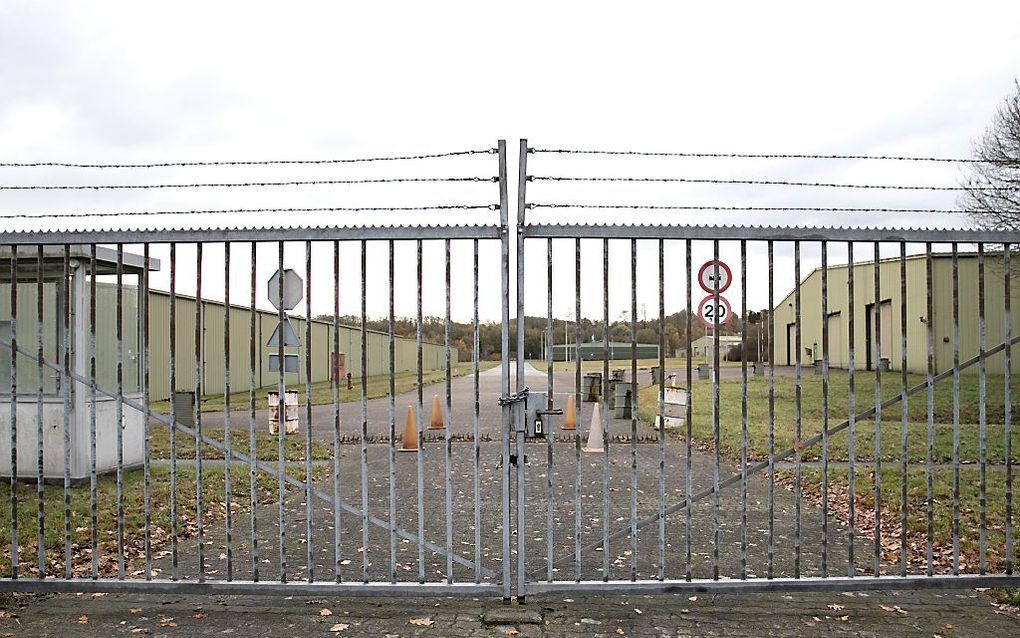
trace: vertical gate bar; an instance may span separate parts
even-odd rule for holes
[[[658,241],[658,297],[659,307],[658,328],[659,336],[658,415],[659,421],[658,444],[658,511],[659,515],[658,531],[657,579],[661,581],[665,579],[665,428],[664,400],[666,371],[665,364],[665,339],[664,268],[664,241],[661,237]]]
[[[44,466],[44,428],[43,424],[44,364],[44,331],[43,327],[44,313],[43,266],[43,255],[44,247],[40,243],[37,247],[36,272],[37,312],[37,395],[36,400],[37,454],[37,562],[40,580],[46,577],[46,546],[44,537],[45,525]],[[118,497],[120,532],[118,548],[122,549],[123,512],[122,499]]]
[[[416,351],[417,408],[416,421],[416,433],[417,509],[418,553],[418,570],[419,582],[423,583],[425,579],[424,550],[424,490],[423,451],[424,447],[423,418],[424,403],[423,392],[423,353],[422,349],[423,329],[422,325],[423,317],[422,304],[423,288],[422,251],[422,239],[417,239],[416,244],[417,298]]]
[[[444,329],[446,393],[444,440],[445,464],[444,476],[445,482],[446,533],[447,583],[453,584],[453,531],[452,454],[451,432],[453,423],[452,414],[452,380],[450,338],[451,310],[451,270],[450,239],[445,239],[445,296],[446,300]]]
[[[774,539],[775,525],[774,500],[775,484],[775,411],[774,362],[774,314],[772,310],[774,306],[774,245],[772,240],[767,241],[768,277],[769,323],[768,329],[769,339],[769,364],[767,381],[768,387],[768,522],[767,545],[767,578],[773,578],[775,545]]]
[[[986,364],[984,356],[986,343],[984,244],[980,243],[977,246],[978,289],[978,352],[981,357],[978,363],[979,383],[978,387],[979,417],[979,570],[982,575],[986,572],[986,526],[987,522],[986,491],[987,484],[986,463],[987,459],[986,440]]]
[[[609,335],[610,331],[609,316],[609,241],[607,237],[603,242],[603,318],[604,322],[603,343],[603,403],[606,408],[602,413],[603,466],[603,580],[608,582],[610,562],[609,537],[610,512],[609,497],[609,438],[608,434],[609,420],[609,398],[610,394],[609,373]]]
[[[718,580],[720,576],[719,554],[721,517],[720,484],[720,450],[721,444],[720,421],[720,400],[719,377],[720,368],[719,345],[719,330],[720,326],[719,312],[719,240],[713,240],[713,288],[712,292],[714,309],[712,320],[713,345],[712,370],[712,411],[713,447],[713,579]]]
[[[822,364],[822,477],[821,499],[822,521],[821,558],[821,571],[822,577],[828,577],[828,528],[829,506],[828,498],[829,478],[828,472],[829,454],[828,430],[829,424],[829,336],[828,317],[829,313],[828,302],[828,249],[827,242],[821,241],[821,274]]]
[[[285,476],[286,472],[284,440],[286,425],[286,386],[285,371],[286,367],[285,346],[285,331],[284,324],[286,320],[284,298],[284,261],[285,245],[283,241],[278,241],[278,280],[277,293],[280,304],[277,314],[279,327],[277,348],[278,372],[277,386],[278,390],[277,413],[278,420],[277,437],[278,467],[278,558],[280,582],[287,582],[285,546]]]
[[[873,306],[874,322],[873,362],[874,366],[874,498],[873,573],[874,577],[880,577],[881,557],[881,422],[882,416],[881,401],[881,309],[882,301],[881,297],[880,270],[881,265],[880,242],[874,242],[873,276],[874,280],[874,302]]]
[[[224,443],[225,447],[224,460],[225,519],[226,563],[226,577],[228,581],[233,580],[233,558],[232,475],[233,455],[232,436],[230,412],[231,377],[230,372],[231,355],[230,340],[231,311],[230,294],[230,269],[231,247],[230,242],[224,242],[224,342]]]
[[[97,390],[96,328],[97,320],[97,246],[92,243],[90,261],[90,298],[89,345],[90,367],[90,408],[89,412],[90,428],[90,520],[91,576],[93,580],[98,579],[99,551],[98,546],[97,483],[97,416],[96,412]],[[12,383],[12,403],[14,399],[14,388]]]
[[[855,374],[856,370],[855,345],[855,300],[856,296],[854,278],[855,271],[854,256],[854,245],[852,241],[847,241],[848,262],[847,269],[848,327],[848,365],[847,369],[848,387],[848,516],[847,575],[850,579],[856,575],[855,556],[856,528],[856,472],[855,468],[856,446],[856,387]]]
[[[337,360],[331,361],[332,371],[331,385],[333,408],[333,465],[332,469],[334,530],[333,548],[334,558],[334,580],[338,583],[342,581],[342,550],[340,473],[341,467],[341,452],[340,443],[341,437],[340,386],[342,379],[339,363],[340,350],[339,345],[340,263],[340,244],[338,240],[333,240],[333,303],[332,332],[333,354]],[[390,292],[392,305],[392,240],[390,246],[391,265],[390,276]],[[391,426],[390,446],[392,453],[393,435]],[[391,453],[391,487],[393,470]],[[391,528],[394,517],[391,514]],[[391,413],[391,425],[394,419]]]
[[[689,582],[692,578],[692,535],[693,512],[692,441],[692,324],[692,241],[688,238],[685,243],[686,291],[686,324],[685,328],[686,344],[686,381],[687,405],[685,423],[685,500],[689,505],[685,510],[685,579]]]
[[[740,489],[741,506],[740,539],[740,576],[742,580],[747,578],[747,551],[748,547],[747,532],[747,484],[748,442],[747,367],[746,363],[747,353],[746,335],[748,327],[747,284],[747,251],[746,240],[740,240],[740,257],[741,265],[740,269],[742,321],[741,334],[741,466]],[[660,516],[664,515],[660,510]]]
[[[525,319],[524,310],[524,240],[523,229],[525,222],[528,148],[526,139],[520,139],[519,145],[518,196],[516,246],[517,272],[516,287],[517,316],[516,369],[516,391],[521,392],[524,387],[524,372],[525,358],[524,339],[525,335],[524,326]],[[518,595],[524,597],[526,588],[526,563],[524,522],[525,510],[525,423],[518,424],[516,436],[517,466],[517,522]],[[517,414],[521,416],[523,406],[514,406],[519,408]]]
[[[631,535],[631,580],[636,582],[637,576],[638,541],[637,502],[637,421],[638,399],[637,368],[637,302],[636,298],[637,282],[637,240],[632,238],[631,243],[631,401],[630,409],[631,421],[631,489],[630,499]]]
[[[64,572],[66,580],[73,577],[71,538],[71,485],[70,470],[71,430],[70,417],[72,409],[71,402],[72,383],[71,378],[71,309],[72,291],[70,260],[70,245],[65,244],[63,248],[63,273],[61,290],[63,307],[62,311],[63,319],[62,346],[63,374],[60,379],[63,402],[63,430],[64,478],[63,485],[64,507]],[[147,579],[151,573],[151,551],[147,556]]]
[[[201,399],[203,388],[203,378],[204,358],[202,338],[204,319],[202,289],[203,244],[199,242],[196,246],[196,287],[195,310],[195,338],[194,399],[195,465],[196,497],[196,520],[198,543],[198,580],[202,583],[205,579],[205,550],[202,499],[203,488],[202,473],[202,436]]]
[[[908,517],[907,464],[908,424],[907,367],[907,287],[906,264],[906,242],[900,242],[900,258],[899,262],[900,286],[900,310],[901,352],[900,370],[901,384],[900,402],[901,410],[901,494],[901,531],[901,576],[907,576],[907,521]]]
[[[312,360],[314,351],[312,321],[312,245],[311,241],[305,241],[305,248],[305,297],[306,301],[305,332],[305,415],[306,419],[305,436],[305,472],[306,560],[308,572],[307,577],[308,582],[314,582],[314,548],[313,533],[314,515],[312,493]]]
[[[505,140],[497,140],[500,211],[501,247],[501,348],[501,395],[507,397],[510,393],[509,356],[509,332],[510,316],[509,293],[510,288],[509,277],[510,264],[509,259],[509,245],[510,239],[507,185],[506,145]],[[501,555],[503,599],[509,601],[512,593],[510,549],[510,430],[511,424],[510,415],[511,405],[503,404],[501,412],[501,466],[503,470],[501,474],[502,539],[502,550]]]
[[[256,362],[261,363],[257,358],[256,333],[256,293],[257,245],[255,241],[250,243],[250,294],[248,314],[249,324],[249,374],[248,385],[249,471],[250,552],[253,582],[259,582],[259,569],[257,523],[258,488],[256,463],[258,459],[256,437]]]
[[[1005,522],[1004,529],[1005,533],[1004,572],[1010,576],[1013,572],[1013,546],[1012,467],[1011,394],[1011,374],[1012,370],[1011,351],[1012,336],[1011,313],[1011,290],[1010,245],[1004,242],[1003,247],[1004,292],[1004,340],[1005,345],[1004,354],[1004,446],[1005,468]]]
[[[794,486],[795,527],[794,544],[794,576],[799,578],[801,565],[802,499],[801,483],[802,477],[802,452],[801,448],[802,426],[802,370],[801,359],[802,355],[801,290],[801,256],[800,241],[794,241],[794,306],[795,338],[794,351],[796,355],[794,361],[795,378],[794,425],[795,429],[794,438],[795,477]],[[822,284],[822,321],[821,330],[825,332],[825,266],[824,261],[821,270]]]
[[[150,244],[146,242],[143,246],[143,260],[139,296],[139,313],[141,321],[142,333],[139,364],[142,372],[143,436],[143,492],[144,526],[145,580],[152,580],[151,472],[150,461],[150,422],[151,411],[150,402],[151,398],[150,377],[150,352],[149,281]],[[65,377],[65,381],[70,382],[69,377]],[[64,280],[66,285],[67,278],[65,275]]]
[[[477,237],[473,242],[473,309],[472,324],[473,340],[472,344],[473,362],[473,376],[474,408],[472,416],[472,427],[474,490],[473,497],[474,519],[474,581],[477,585],[481,580],[480,566],[481,562],[481,518],[480,499],[481,495],[480,478],[480,424],[480,346],[479,323],[479,245]]]
[[[11,287],[10,295],[11,317],[10,387],[10,457],[11,461],[10,494],[11,541],[10,545],[11,559],[11,579],[17,579],[19,575],[19,553],[20,545],[18,533],[18,507],[17,484],[18,469],[17,446],[17,354],[18,350],[17,339],[17,275],[18,245],[12,244],[11,248],[12,254],[10,267]]]
[[[177,431],[178,423],[175,396],[177,381],[176,376],[176,350],[177,346],[176,323],[176,261],[177,243],[170,243],[169,320],[169,391],[168,395],[170,416],[170,461],[171,465],[170,480],[170,505],[171,513],[170,517],[171,537],[171,578],[175,581],[179,579],[178,566],[178,548],[179,550],[177,503]],[[256,508],[252,507],[253,513]]]
[[[576,417],[580,420],[582,401],[581,391],[582,373],[582,365],[580,349],[581,279],[581,241],[579,237],[575,241],[575,355],[575,395]],[[581,437],[580,428],[576,427],[574,432],[575,464],[575,492],[574,496],[575,518],[574,541],[575,581],[580,582],[582,574],[581,565],[582,558],[581,539],[582,520],[581,499]]]
[[[953,504],[952,531],[952,574],[956,576],[959,572],[960,528],[960,385],[959,298],[958,245],[953,241],[952,246],[952,284],[953,314],[952,354],[953,358]]]
[[[546,409],[552,410],[553,406],[553,330],[552,317],[553,309],[552,305],[553,293],[553,241],[551,237],[547,241],[547,310],[546,343],[547,385],[547,402]],[[546,437],[546,550],[547,580],[552,583],[553,577],[553,528],[554,510],[552,482],[553,458],[552,432],[547,432]]]
[[[123,244],[117,244],[115,320],[116,328],[116,374],[117,396],[115,406],[116,454],[117,525],[116,534],[118,579],[124,579],[124,515],[123,492],[123,410],[124,388],[123,361]],[[40,370],[42,361],[42,343],[40,334],[39,350],[40,358]],[[40,301],[40,312],[42,306]],[[42,462],[40,457],[40,468]]]
[[[389,385],[388,389],[389,419],[388,468],[389,475],[388,488],[390,529],[389,535],[390,577],[392,582],[396,582],[396,549],[397,545],[396,524],[396,497],[395,493],[396,475],[396,453],[395,444],[396,436],[395,349],[394,317],[395,307],[394,281],[395,277],[395,249],[394,242],[391,238],[388,242],[388,304],[389,308],[388,325]],[[335,441],[334,445],[336,462],[335,477],[335,499],[339,504],[339,394],[335,394]],[[338,344],[339,289],[339,260],[335,255],[335,283],[336,289],[334,315],[334,343]],[[340,506],[335,506],[335,527],[339,530]],[[336,540],[337,554],[337,572],[339,575],[340,563],[339,550],[340,540],[338,535]],[[336,351],[340,350],[337,344]]]
[[[368,449],[367,445],[368,429],[368,369],[367,346],[367,242],[362,239],[360,249],[361,301],[361,319],[360,323],[361,351],[361,421],[360,444],[360,463],[362,514],[362,581],[368,583],[369,524],[368,499]]]
[[[930,576],[934,574],[933,558],[934,520],[934,469],[933,465],[934,447],[934,386],[935,364],[933,321],[934,310],[933,293],[933,272],[932,243],[928,242],[925,250],[926,272],[926,317],[927,349],[926,436],[926,520],[927,524],[926,543],[926,575]]]

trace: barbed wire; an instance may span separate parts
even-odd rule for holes
[[[570,154],[662,157],[741,159],[801,159],[824,160],[871,160],[958,163],[1000,163],[994,161],[964,158],[913,156],[850,154],[769,153],[715,153],[693,152],[659,152],[624,150],[566,149],[553,149],[529,148],[528,153]]]
[[[225,188],[264,187],[334,185],[442,182],[482,182],[493,183],[498,182],[498,177],[398,177],[391,178],[342,179],[332,180],[300,180],[265,182],[225,182],[191,183],[133,184],[121,184],[105,185],[99,184],[77,185],[0,185],[0,191],[59,190],[133,190],[156,189]]]
[[[876,207],[878,208],[790,206],[739,206],[628,204],[561,203],[528,203],[525,208],[530,209],[548,208],[553,209],[597,209],[620,210],[671,210],[737,212],[835,212],[858,213],[917,213],[940,214],[969,214],[969,211],[954,209],[892,208]]]
[[[227,166],[311,165],[361,163],[433,159],[459,156],[497,153],[497,148],[490,148],[412,155],[367,157],[363,158],[304,160],[238,160],[216,161],[189,161],[138,163],[85,163],[45,161],[37,162],[0,162],[0,167],[9,168],[52,167],[102,169],[120,169],[182,167]]]
[[[38,220],[68,218],[88,218],[180,215],[285,213],[353,212],[394,212],[456,210],[499,210],[499,204],[440,204],[436,205],[412,206],[339,207],[277,208],[200,209],[190,210],[124,211],[105,211],[99,212],[81,211],[77,212],[0,214],[0,220],[29,219]]]
[[[779,180],[749,179],[693,178],[665,177],[598,177],[576,176],[540,176],[532,175],[527,177],[528,181],[583,182],[643,182],[742,185],[753,185],[832,188],[887,190],[928,191],[966,191],[973,189],[1004,191],[1020,191],[1020,186],[997,187],[993,186],[951,186],[864,184],[821,182],[810,182]]]

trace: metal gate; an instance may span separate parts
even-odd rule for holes
[[[0,407],[0,468],[9,478],[9,551],[0,590],[516,596],[562,591],[626,592],[1015,586],[1016,536],[1012,492],[1017,435],[1012,425],[1012,347],[1018,338],[1011,309],[1011,251],[1020,234],[967,230],[596,223],[567,217],[570,209],[617,211],[706,210],[700,206],[530,201],[534,183],[693,181],[679,178],[529,174],[528,159],[552,154],[597,159],[612,152],[532,149],[520,141],[516,220],[510,219],[506,147],[407,157],[336,160],[335,164],[453,162],[469,175],[416,175],[187,186],[360,185],[431,182],[489,189],[468,203],[216,211],[242,215],[378,212],[443,215],[441,223],[253,229],[7,231],[0,238],[0,376],[7,405]],[[448,216],[474,209],[484,218],[450,225]],[[484,323],[480,308],[499,307],[499,322]],[[103,183],[93,188],[174,188]],[[564,217],[531,219],[551,209]]]
[[[529,422],[515,426],[517,466],[517,593],[521,596],[554,592],[641,592],[1016,586],[1017,546],[1012,476],[1018,441],[1012,423],[1012,348],[1018,338],[1011,307],[1011,251],[1020,237],[1012,232],[872,228],[694,225],[637,217],[671,211],[782,213],[783,207],[727,207],[600,200],[581,202],[549,187],[587,182],[612,186],[656,183],[787,184],[779,182],[648,176],[624,165],[625,174],[613,174],[598,161],[679,157],[719,157],[714,155],[529,148],[523,139],[519,148],[517,360],[535,359],[540,378],[530,382],[518,365],[516,386],[545,392],[517,413]],[[635,216],[634,223],[562,223],[557,217],[528,221],[529,214],[570,211]],[[544,317],[545,352],[526,353],[525,317]],[[924,212],[912,209],[801,208],[821,213]],[[532,200],[529,190],[535,184],[549,200]],[[789,351],[794,358],[784,367],[774,360]],[[564,430],[565,408],[578,429]],[[669,358],[667,334],[679,334]],[[722,326],[705,314],[730,317]],[[529,159],[541,160],[538,171],[528,169]],[[538,418],[545,437],[534,435]],[[575,329],[565,325],[572,310]]]

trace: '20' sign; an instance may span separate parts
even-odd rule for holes
[[[708,295],[698,304],[698,318],[706,327],[713,328],[728,322],[731,314],[731,308],[727,298],[719,296],[717,301],[714,295]]]

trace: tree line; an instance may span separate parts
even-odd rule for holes
[[[660,344],[660,334],[664,339],[666,357],[683,356],[688,343],[696,340],[709,332],[696,317],[691,317],[691,331],[687,333],[687,311],[682,310],[665,317],[661,324],[658,318],[637,320],[634,325],[637,343]],[[556,318],[552,320],[552,344],[574,344],[577,338],[582,342],[603,342],[605,333],[605,321],[582,318],[578,322]],[[524,320],[524,358],[537,359],[544,357],[543,346],[547,329],[547,318],[526,316]],[[480,360],[496,360],[500,359],[501,323],[493,321],[478,323]],[[747,349],[745,355],[750,360],[755,360],[758,350],[758,335],[762,335],[762,344],[768,344],[767,311],[750,311],[748,315]],[[450,345],[457,350],[460,361],[473,360],[473,324],[451,321],[449,328]],[[445,318],[434,316],[425,316],[422,322],[422,337],[425,342],[445,343]],[[630,320],[624,314],[609,323],[609,341],[631,342],[632,328]],[[414,318],[395,317],[393,329],[395,336],[414,339],[417,334],[417,322]],[[730,321],[721,327],[719,335],[739,335],[743,320],[734,313]],[[366,329],[384,332],[389,332],[389,318],[369,318],[365,324]],[[511,319],[509,339],[511,353],[516,352],[517,319]],[[339,320],[345,325],[360,327],[361,317],[354,315],[344,315]],[[332,315],[322,315],[315,318],[325,321],[332,321]],[[739,359],[739,349],[734,353],[724,353]]]

